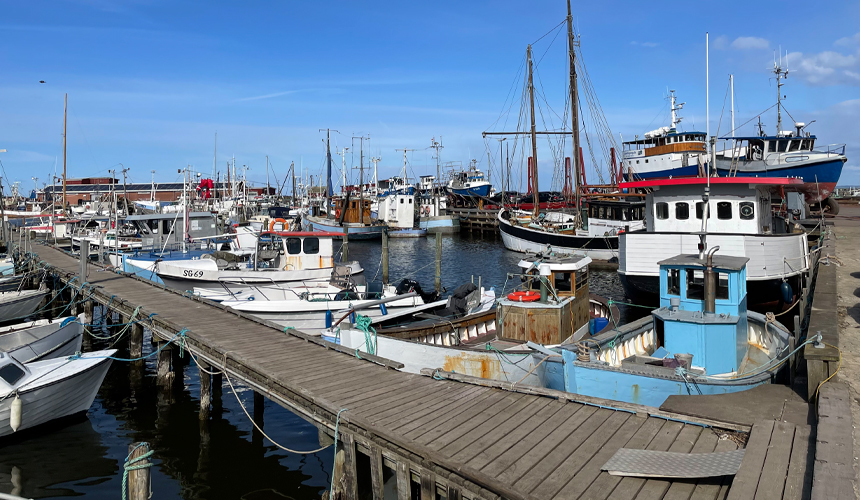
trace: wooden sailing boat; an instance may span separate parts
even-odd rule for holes
[[[585,254],[595,260],[609,261],[618,257],[618,232],[644,227],[640,201],[630,202],[605,193],[618,192],[616,175],[613,168],[611,184],[585,187],[580,137],[578,78],[576,68],[576,51],[577,41],[574,35],[570,3],[568,0],[567,30],[568,40],[571,128],[569,132],[545,131],[538,132],[536,128],[532,52],[531,44],[527,49],[528,82],[527,86],[530,109],[530,134],[532,154],[529,167],[530,189],[537,203],[531,203],[531,215],[508,207],[498,213],[499,226],[504,245],[509,249],[520,252],[540,253],[553,252]],[[574,175],[565,175],[565,190],[571,206],[568,210],[541,213],[537,150],[537,134],[556,135],[571,134],[574,154],[572,160]],[[518,132],[485,132],[483,136],[492,135],[525,135]],[[583,204],[583,195],[593,197]],[[583,217],[583,208],[587,209],[587,217]],[[587,192],[599,187],[600,192]],[[614,147],[610,152],[614,157]]]

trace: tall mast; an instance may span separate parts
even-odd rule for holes
[[[330,129],[326,129],[327,135],[326,139],[327,161],[327,165],[326,196],[326,207],[330,206],[333,193],[331,176],[332,166],[332,159],[330,149]]]
[[[537,218],[539,214],[539,195],[537,147],[535,119],[534,98],[533,76],[532,57],[532,48],[529,44],[527,49],[528,71],[528,86],[530,102],[531,141],[532,143],[532,159],[533,209],[533,217]]]
[[[67,177],[66,170],[66,147],[67,111],[67,93],[65,94],[64,115],[63,144],[63,195],[62,204],[63,212],[65,215],[66,199],[66,181]]]
[[[269,170],[269,164],[268,155],[266,155],[266,170],[267,184],[266,197],[270,196],[270,191]]]
[[[781,88],[785,84],[781,82],[783,78],[787,78],[788,70],[784,70],[781,65],[774,62],[774,69],[773,71],[776,76],[777,82],[777,125],[776,136],[778,137],[782,129],[781,106],[781,98],[782,100]],[[780,64],[781,62],[781,54],[780,56]]]
[[[292,180],[292,197],[291,201],[293,206],[300,206],[296,204],[296,178],[294,170],[294,162],[291,162],[290,169],[290,173]]]
[[[731,103],[730,101],[731,109],[731,125],[732,129],[731,134],[734,139],[735,135],[735,121],[734,98],[734,91],[733,74],[731,74],[730,77]]]
[[[580,191],[578,183],[582,177],[581,173],[583,168],[580,159],[580,140],[578,114],[578,87],[575,60],[575,43],[572,20],[572,16],[570,0],[567,0],[567,18],[569,59],[570,97],[572,128],[572,135],[573,147],[572,160],[574,167],[574,177],[573,181],[574,195],[574,203],[576,212],[575,223],[577,227],[581,227],[580,206]]]
[[[360,171],[359,193],[360,203],[359,209],[360,213],[360,222],[364,225],[364,220],[363,216],[364,212],[363,205],[364,198],[363,181],[363,142],[365,139],[369,139],[369,137],[362,136],[358,137],[353,137],[353,139],[358,138],[360,139],[360,166],[358,167]]]
[[[217,133],[216,131],[215,136],[214,154],[213,161],[213,172],[212,174],[214,178],[216,176],[217,166]]]

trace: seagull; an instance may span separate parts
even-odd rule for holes
[[[47,83],[43,80],[40,80],[39,83],[42,84]]]

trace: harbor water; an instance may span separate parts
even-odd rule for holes
[[[114,362],[88,415],[0,441],[0,493],[11,493],[28,498],[48,498],[85,495],[89,498],[106,499],[122,498],[123,465],[130,443],[144,441],[155,451],[152,478],[153,499],[318,499],[330,485],[333,460],[333,448],[310,454],[291,453],[278,448],[256,431],[239,402],[253,416],[253,391],[238,385],[234,393],[225,379],[219,393],[216,387],[210,421],[201,423],[199,416],[199,373],[187,353],[176,364],[176,378],[169,392],[156,387],[154,356],[138,363]],[[526,256],[506,250],[499,240],[456,235],[443,237],[442,285],[449,291],[472,279],[496,290],[497,295],[508,292],[521,281],[518,276],[507,280],[507,273],[518,273],[517,263]],[[405,278],[416,279],[426,291],[433,289],[435,269],[435,239],[431,238],[390,240],[390,282],[394,284]],[[263,429],[272,439],[294,450],[312,450],[320,447],[317,428],[265,398]],[[369,281],[381,279],[381,244],[377,242],[349,242],[349,259],[361,262]],[[626,302],[617,274],[611,271],[590,271],[591,292]],[[126,338],[93,339],[93,349],[106,348],[115,343],[121,358],[128,355]],[[621,306],[621,322],[643,315],[648,310]],[[154,351],[145,332],[144,355]],[[121,329],[102,329],[100,336],[116,335]],[[100,323],[100,307],[94,321]]]

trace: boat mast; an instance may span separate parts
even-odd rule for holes
[[[533,217],[537,218],[539,214],[539,192],[537,152],[537,147],[535,121],[534,90],[533,83],[532,46],[528,45],[527,49],[528,71],[528,86],[530,102],[530,119],[531,131],[532,153],[532,179],[533,201]]]
[[[578,114],[578,87],[576,70],[575,47],[575,43],[572,21],[572,16],[570,0],[567,0],[567,18],[568,40],[569,59],[570,97],[572,128],[572,137],[573,145],[572,160],[574,167],[574,177],[573,181],[575,213],[575,225],[577,228],[581,227],[580,200],[580,189],[579,182],[582,177],[581,173],[583,168],[580,158],[580,140]]]
[[[63,195],[62,204],[63,212],[65,215],[66,201],[66,141],[67,119],[67,93],[65,94],[64,115],[63,144]]]
[[[781,92],[781,88],[785,84],[781,82],[783,78],[787,78],[788,70],[784,70],[781,66],[781,53],[780,55],[780,63],[774,62],[774,68],[773,72],[776,76],[777,82],[777,126],[776,135],[778,138],[782,129],[781,108],[781,100],[782,96]]]
[[[327,133],[326,141],[327,157],[327,170],[326,195],[326,210],[331,204],[331,198],[333,193],[331,177],[332,163],[332,159],[330,149],[330,129],[325,129]],[[323,129],[318,129],[321,131]]]
[[[267,184],[266,197],[268,198],[270,195],[270,191],[269,170],[269,164],[268,155],[266,155],[266,170]]]

